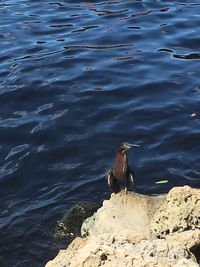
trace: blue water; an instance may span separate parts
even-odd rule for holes
[[[86,200],[98,202],[109,197],[110,192],[104,178],[105,171],[111,166],[117,148],[121,142],[126,141],[142,145],[128,152],[130,165],[136,171],[135,192],[151,194],[166,192],[174,186],[187,184],[196,187],[200,187],[200,149],[199,145],[200,129],[200,6],[199,0],[185,1],[140,0],[136,1],[123,0],[86,2],[80,1],[43,1],[39,0],[25,1],[3,0],[0,4],[0,201],[0,267],[39,267],[55,256],[62,246],[53,240],[53,233],[56,223],[72,205],[81,200]],[[160,180],[169,180],[164,184],[155,184]]]

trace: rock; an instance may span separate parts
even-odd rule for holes
[[[126,196],[122,190],[119,194],[112,194],[111,199],[103,201],[103,206],[91,217],[85,220],[82,226],[81,230],[82,236],[89,235],[107,233],[119,233],[125,237],[135,240],[135,238],[139,239],[150,238],[150,222],[156,211],[162,203],[166,200],[166,196],[162,196],[156,197],[147,196],[135,193],[130,193]]]
[[[158,210],[155,214],[151,223],[151,229],[154,236],[161,237],[166,235],[167,233],[180,232],[193,229],[200,229],[200,189],[193,189],[188,186],[183,186],[185,187],[174,188],[168,193],[166,201],[161,205]]]
[[[127,240],[124,240],[123,236],[109,234],[93,235],[87,238],[83,239],[82,243],[80,243],[80,239],[75,239],[72,246],[65,250],[59,253],[57,257],[53,261],[48,263],[45,267],[65,267],[63,266],[78,267],[82,266],[93,267],[101,266],[108,267],[120,266],[124,267],[126,266],[149,267],[149,266],[156,267],[175,267],[195,267],[200,266],[195,262],[195,258],[187,246],[187,242],[182,245],[180,241],[182,232],[165,239],[143,240],[135,244]],[[188,239],[199,239],[200,235],[199,231],[195,232],[192,231],[186,235]],[[186,239],[186,237],[182,237]]]
[[[130,193],[126,196],[123,191],[117,194],[112,194],[111,200],[105,200],[102,207],[91,217],[85,220],[82,226],[82,234],[86,237],[82,238],[76,238],[67,249],[59,252],[55,259],[47,263],[45,267],[62,267],[66,266],[73,267],[95,267],[99,266],[108,267],[135,267],[195,267],[199,266],[200,256],[200,213],[199,209],[200,199],[200,190],[186,186],[174,188],[166,195],[157,197],[144,196],[136,193]]]
[[[93,214],[93,213],[101,206],[94,203],[88,202],[81,202],[79,203],[74,205],[64,216],[61,220],[57,222],[57,224],[55,228],[55,232],[54,237],[56,240],[71,239],[81,235],[81,226],[84,220]]]

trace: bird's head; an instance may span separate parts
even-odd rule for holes
[[[139,147],[140,145],[133,144],[127,143],[122,143],[119,148],[118,151],[119,153],[123,153],[127,150],[133,147]]]

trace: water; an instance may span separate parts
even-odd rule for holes
[[[50,259],[54,257],[62,246],[53,240],[53,230],[56,223],[72,205],[81,200],[99,201],[109,197],[110,193],[103,176],[112,163],[116,149],[121,142],[127,141],[142,145],[128,152],[130,165],[136,170],[136,178],[135,191],[142,193],[153,194],[166,192],[174,186],[187,184],[196,187],[200,187],[200,150],[199,146],[200,128],[200,110],[199,106],[200,94],[200,1],[125,1],[93,1],[89,2],[69,1],[23,1],[5,0],[0,2],[0,141],[0,265],[5,267],[42,266]],[[167,179],[168,183],[160,185],[154,182]]]

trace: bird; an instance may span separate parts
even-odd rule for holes
[[[118,148],[116,157],[114,162],[112,168],[109,169],[106,175],[108,185],[110,188],[112,192],[117,193],[120,191],[120,184],[125,184],[125,194],[127,194],[128,190],[130,190],[134,182],[134,173],[130,168],[128,164],[128,160],[127,156],[125,152],[126,151],[132,147],[139,147],[139,145],[127,143],[122,143],[119,148]]]

